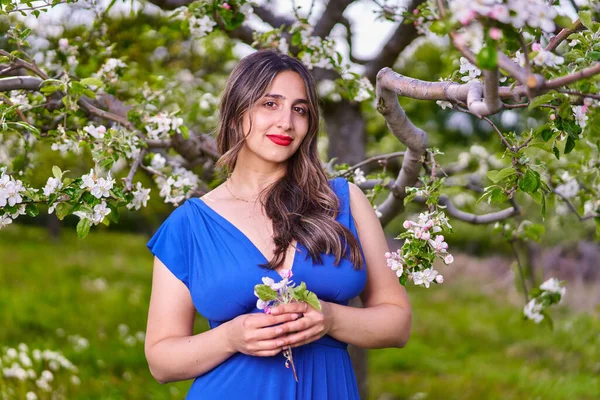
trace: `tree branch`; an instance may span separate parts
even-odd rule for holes
[[[593,66],[589,67],[579,71],[572,74],[546,81],[547,82],[543,85],[543,89],[550,90],[562,87],[583,79],[589,78],[600,73],[600,62],[598,62]]]
[[[319,20],[316,24],[314,28],[313,35],[323,38],[329,35],[332,29],[341,19],[343,13],[349,4],[356,0],[330,0],[327,5],[324,11]]]
[[[131,191],[132,189],[132,184],[133,178],[147,150],[143,149],[142,149],[132,164],[129,172],[125,180],[125,183],[126,191]]]
[[[519,215],[520,213],[518,209],[513,207],[508,208],[501,211],[480,215],[468,213],[458,209],[451,201],[449,197],[445,195],[441,195],[437,203],[446,207],[446,212],[451,216],[459,220],[473,224],[488,224],[500,221]]]
[[[558,46],[562,42],[567,39],[569,35],[585,28],[579,19],[577,19],[574,23],[572,27],[568,28],[564,28],[555,36],[550,39],[548,44],[545,49],[547,51],[554,51]]]
[[[0,92],[15,90],[19,90],[38,91],[43,80],[39,78],[35,77],[27,76],[18,76],[16,77],[0,78]]]
[[[382,68],[394,65],[400,53],[418,36],[418,32],[413,24],[400,23],[380,52],[375,58],[368,62],[365,72],[365,76],[372,82],[375,81],[378,73]],[[412,0],[407,7],[407,12],[412,12],[421,4],[426,0]]]
[[[411,122],[400,105],[396,93],[395,78],[397,74],[388,68],[384,68],[378,73],[376,88],[377,98],[376,102],[378,111],[384,116],[387,125],[393,134],[407,147],[400,172],[393,184],[387,199],[381,205],[378,209],[382,214],[380,220],[383,225],[387,224],[395,215],[404,209],[403,200],[406,196],[406,187],[414,185],[417,181],[422,164],[422,158],[426,151],[428,139],[426,133]]]

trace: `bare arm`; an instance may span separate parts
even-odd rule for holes
[[[350,183],[350,196],[351,208],[367,264],[367,283],[361,296],[364,308],[355,308],[322,301],[323,312],[310,308],[302,319],[282,325],[286,332],[292,332],[289,336],[279,339],[278,344],[295,347],[314,341],[326,334],[344,342],[365,348],[402,347],[406,345],[410,335],[411,323],[411,309],[405,289],[399,284],[395,273],[386,266],[385,253],[388,249],[382,228],[368,200],[356,185]],[[278,315],[288,312],[303,312],[304,304],[289,304],[272,310],[273,314]]]
[[[193,324],[196,311],[193,305],[189,291],[185,285],[173,275],[159,259],[155,258],[145,346],[145,352],[151,373],[158,382],[162,383],[190,379],[204,374],[217,366],[237,352],[258,356],[273,356],[281,350],[274,339],[282,333],[277,327],[268,327],[275,324],[296,319],[299,315],[287,314],[276,317],[262,314],[250,314],[242,315],[215,328],[193,336]]]

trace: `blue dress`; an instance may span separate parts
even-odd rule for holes
[[[257,312],[254,287],[266,275],[277,282],[282,279],[277,272],[258,266],[268,262],[255,245],[240,230],[198,198],[192,198],[173,211],[148,243],[148,247],[189,290],[196,310],[208,320],[211,329],[242,314]],[[213,369],[194,380],[186,399],[234,400],[240,399],[287,400],[295,399],[318,400],[359,400],[358,388],[346,344],[327,335],[318,340],[293,349],[293,356],[299,382],[294,381],[292,370],[285,367],[285,359],[281,353],[272,357],[258,357],[237,353]],[[298,243],[292,269],[294,283],[302,282],[322,300],[347,305],[348,301],[361,293],[367,280],[365,268],[356,269],[345,257],[338,266],[334,266],[335,256],[322,254],[323,264],[314,264],[305,247]],[[337,178],[329,182],[340,201],[340,209],[336,219],[358,237],[350,210],[348,184],[345,179]]]

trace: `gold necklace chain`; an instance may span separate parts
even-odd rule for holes
[[[242,198],[239,197],[234,194],[229,187],[229,183],[228,185],[229,180],[228,178],[225,182],[225,186],[228,191],[231,195],[233,197],[237,200],[242,201],[248,203],[256,203],[258,196],[256,199],[252,200],[250,200]]]

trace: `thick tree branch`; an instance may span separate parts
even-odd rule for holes
[[[404,208],[403,200],[406,196],[406,187],[414,186],[417,181],[422,165],[422,159],[425,154],[428,140],[427,135],[424,131],[414,125],[408,118],[398,102],[396,87],[394,80],[396,74],[390,68],[384,68],[378,73],[376,89],[377,97],[377,109],[384,116],[387,125],[400,142],[407,146],[400,172],[393,184],[388,197],[379,208],[382,215],[380,219],[381,223],[385,225]]]
[[[253,8],[254,10],[254,14],[261,18],[265,22],[275,28],[278,28],[282,26],[286,26],[286,27],[290,26],[294,23],[294,19],[289,18],[284,16],[278,15],[273,14],[270,10],[264,7],[257,6]]]
[[[39,78],[35,77],[27,76],[18,76],[16,77],[0,78],[0,92],[15,90],[38,91],[43,80]]]
[[[480,215],[468,213],[458,209],[451,201],[449,197],[442,195],[437,203],[446,207],[446,212],[451,216],[459,220],[473,224],[488,224],[500,221],[519,215],[519,209],[512,207],[496,212]]]
[[[393,66],[399,55],[418,35],[418,32],[413,24],[408,24],[400,23],[400,24],[391,36],[378,55],[367,64],[365,72],[365,76],[373,83],[376,79],[377,75],[380,70],[385,67]],[[407,12],[412,12],[418,5],[422,4],[425,0],[412,0],[407,7]]]
[[[329,35],[332,29],[341,19],[343,13],[349,4],[355,0],[329,0],[325,10],[316,24],[312,35],[323,38]]]

